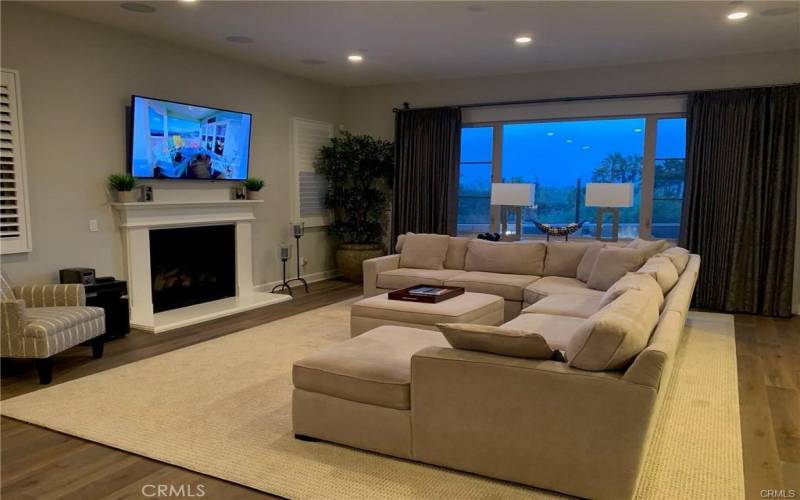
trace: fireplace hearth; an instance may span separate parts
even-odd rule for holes
[[[154,229],[150,230],[150,260],[153,312],[160,312],[236,296],[236,242],[234,225],[211,225],[176,228]]]

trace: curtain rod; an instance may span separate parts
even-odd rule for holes
[[[662,97],[686,95],[696,92],[727,91],[752,89],[790,87],[791,86],[800,85],[800,83],[788,83],[790,84],[768,85],[745,87],[735,87],[693,90],[670,91],[628,94],[618,94],[591,96],[573,96],[550,98],[519,100],[500,101],[488,102],[414,108],[414,110],[421,110],[441,108],[456,108],[458,109],[503,106],[538,104],[557,102],[568,102],[594,100],[627,99],[654,97]],[[393,112],[411,110],[409,102],[403,102],[403,108],[393,108]]]

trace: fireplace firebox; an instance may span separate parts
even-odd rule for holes
[[[236,292],[236,256],[235,225],[211,225],[190,227],[157,229],[150,229],[150,257],[153,312],[160,312],[235,296]]]

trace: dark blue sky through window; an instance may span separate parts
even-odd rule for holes
[[[581,178],[584,183],[591,180],[593,172],[609,154],[616,153],[641,156],[643,152],[645,118],[621,119],[551,122],[504,125],[503,135],[503,178],[507,181],[518,178],[528,182],[536,182],[552,186],[574,186],[577,178]]]

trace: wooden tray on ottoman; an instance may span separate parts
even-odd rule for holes
[[[439,285],[417,285],[394,291],[388,293],[388,299],[393,300],[399,300],[409,302],[432,303],[438,303],[464,294],[466,290],[462,287],[458,287]],[[421,295],[409,293],[410,291],[419,288],[432,288],[445,290],[447,291],[439,295]]]

